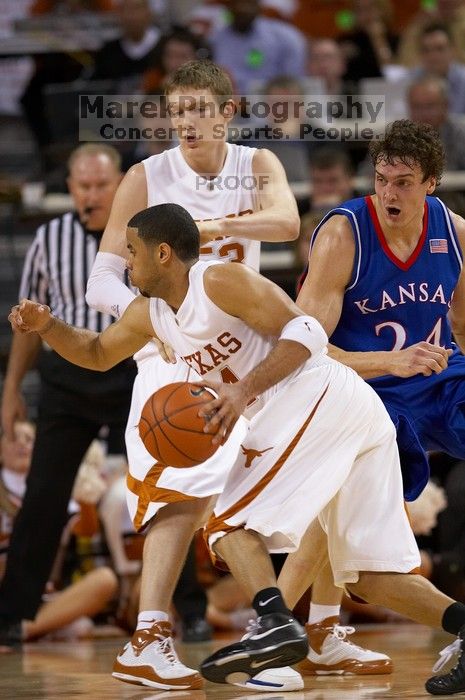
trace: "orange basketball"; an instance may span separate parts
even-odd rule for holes
[[[187,382],[175,382],[165,386],[149,397],[142,410],[139,426],[139,434],[148,452],[159,462],[169,466],[183,468],[195,466],[203,462],[215,453],[220,445],[212,443],[212,435],[203,432],[206,423],[206,419],[197,415],[203,405],[209,403],[215,395],[210,390]]]

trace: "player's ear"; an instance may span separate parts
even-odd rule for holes
[[[228,100],[222,104],[221,110],[224,118],[228,120],[232,119],[234,116],[236,112],[236,106],[233,100],[231,99]]]
[[[427,194],[430,195],[433,193],[436,188],[437,182],[435,177],[431,177],[430,179],[429,177],[428,185]]]
[[[160,243],[158,247],[158,252],[159,260],[161,263],[165,263],[169,261],[172,257],[172,250],[171,246],[167,243]]]

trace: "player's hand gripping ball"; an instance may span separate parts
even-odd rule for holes
[[[186,382],[177,382],[166,385],[149,397],[142,410],[139,426],[139,434],[148,452],[159,462],[168,466],[183,468],[195,466],[203,462],[214,454],[220,445],[212,443],[212,435],[204,432],[207,419],[198,415],[203,405],[209,403],[216,396],[210,389]]]

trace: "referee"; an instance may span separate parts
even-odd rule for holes
[[[67,508],[77,470],[88,447],[104,425],[109,427],[110,442],[109,451],[124,453],[124,433],[136,368],[131,359],[104,373],[83,369],[69,363],[41,343],[38,334],[14,334],[2,397],[2,429],[12,439],[14,422],[26,418],[26,407],[20,391],[23,378],[29,369],[38,364],[41,380],[36,438],[24,502],[16,518],[11,538],[5,574],[0,586],[0,646],[11,646],[21,643],[21,619],[34,619],[53,564],[67,515]],[[73,151],[68,162],[69,174],[67,183],[75,205],[75,212],[68,212],[40,227],[26,256],[19,297],[28,297],[50,306],[53,313],[68,323],[99,332],[111,323],[111,317],[92,310],[84,303],[87,278],[98,250],[100,238],[108,220],[114,195],[121,179],[119,153],[109,145],[83,144]]]

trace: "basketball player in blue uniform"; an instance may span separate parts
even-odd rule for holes
[[[411,501],[420,494],[428,479],[427,450],[441,450],[456,458],[465,459],[465,275],[462,271],[462,258],[465,245],[465,220],[452,212],[433,194],[444,169],[444,154],[437,133],[429,126],[401,119],[390,125],[383,140],[372,141],[370,152],[375,168],[375,194],[350,200],[326,214],[311,239],[308,269],[297,302],[305,312],[317,317],[330,337],[332,356],[350,366],[369,382],[382,399],[397,429],[397,438],[402,459],[405,497]],[[465,692],[465,668],[460,664],[448,674],[430,679],[425,687],[433,694]]]

